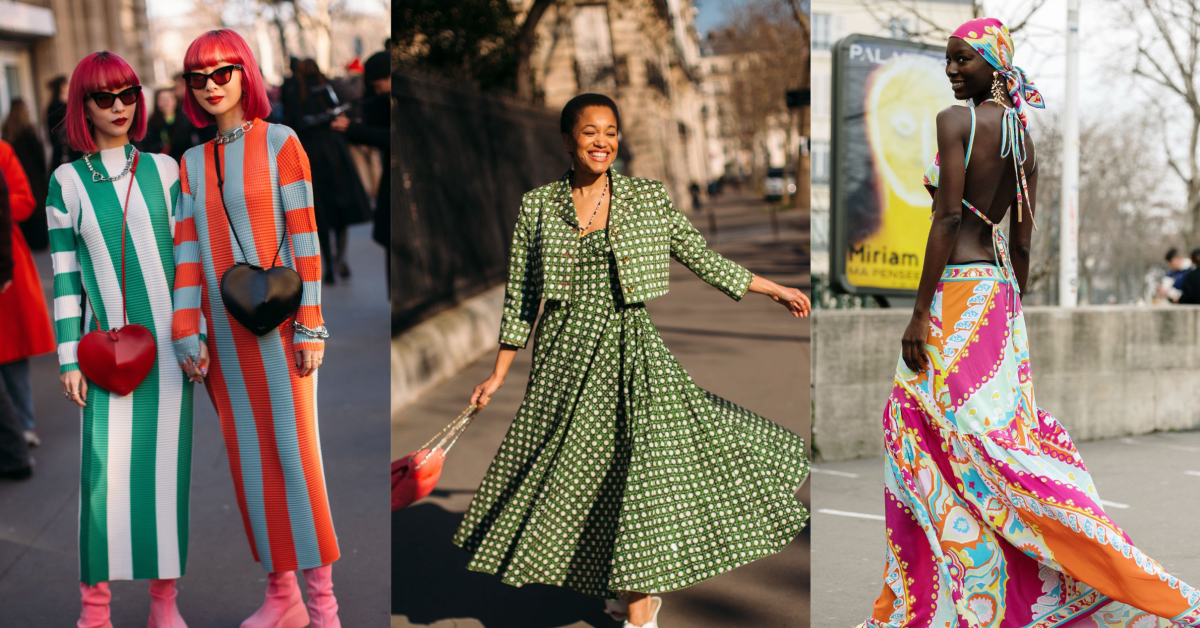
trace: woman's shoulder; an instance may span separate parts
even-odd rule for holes
[[[940,129],[944,125],[953,125],[957,127],[964,124],[969,126],[969,122],[972,116],[973,107],[962,105],[950,105],[939,111],[936,117],[936,122]]]
[[[163,153],[142,153],[142,154],[150,157],[160,169],[163,168],[173,168],[178,171],[179,165],[170,155]]]
[[[83,159],[81,158],[71,162],[60,164],[52,173],[50,177],[64,187],[70,186],[73,187],[77,176],[77,166],[83,163]]]
[[[658,195],[666,195],[666,186],[660,181],[648,178],[626,176],[614,172],[613,177],[614,194],[633,194],[635,199],[642,199]]]
[[[181,161],[191,167],[196,166],[203,163],[205,158],[205,152],[208,146],[212,144],[212,140],[189,148],[184,153]]]
[[[143,156],[149,157],[159,173],[160,177],[164,177],[166,181],[171,182],[178,180],[179,176],[179,165],[171,156],[161,153],[142,153]]]

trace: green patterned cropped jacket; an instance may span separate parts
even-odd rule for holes
[[[625,304],[643,302],[668,292],[669,255],[683,264],[699,277],[736,300],[743,298],[753,277],[751,272],[708,248],[704,238],[672,203],[662,183],[648,179],[627,177],[611,171],[612,193],[607,238],[617,262],[619,282]],[[569,302],[575,261],[579,251],[578,222],[570,190],[569,170],[561,179],[524,194],[511,248],[500,335],[503,344],[525,347],[542,299]]]

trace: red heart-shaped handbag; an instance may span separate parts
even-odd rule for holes
[[[128,324],[118,329],[107,331],[94,331],[85,335],[78,345],[77,358],[80,369],[88,379],[103,388],[120,396],[128,395],[146,378],[154,364],[156,356],[156,346],[154,337],[146,327],[135,324]]]
[[[82,338],[77,347],[77,360],[80,369],[88,380],[111,392],[121,396],[129,395],[148,375],[154,364],[157,352],[154,335],[142,325],[128,323],[125,300],[125,237],[129,196],[133,186],[139,154],[134,148],[130,173],[130,183],[123,210],[122,241],[122,273],[121,278],[123,326],[107,331],[92,331]]]

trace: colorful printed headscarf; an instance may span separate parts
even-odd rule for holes
[[[1028,121],[1026,115],[1026,104],[1033,107],[1044,108],[1045,104],[1039,91],[1022,69],[1013,65],[1014,47],[1012,39],[1006,25],[994,18],[978,18],[965,23],[953,32],[951,36],[962,39],[970,45],[992,65],[1006,79],[1008,91],[1023,127],[1028,128]]]

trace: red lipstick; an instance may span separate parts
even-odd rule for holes
[[[113,119],[113,124],[117,125],[118,126],[122,126],[126,123],[128,119],[125,117],[121,117],[114,120]]]
[[[214,105],[219,103],[225,97],[221,96],[211,96],[206,98],[207,102]]]

